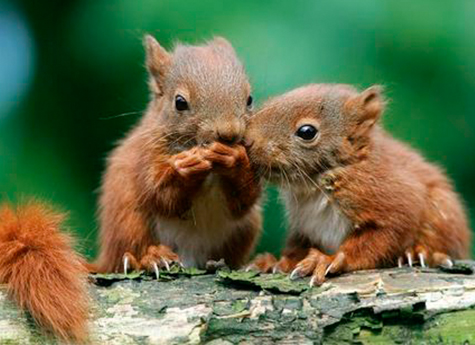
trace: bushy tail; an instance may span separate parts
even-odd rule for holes
[[[54,211],[49,207],[39,203],[31,203],[15,209],[7,205],[0,206],[0,283],[7,284],[9,294],[18,304],[23,309],[27,309],[39,325],[57,336],[66,340],[83,341],[87,336],[88,298],[86,287],[87,272],[80,257],[74,251],[71,244],[72,240],[69,236],[61,232],[61,226],[64,216]]]

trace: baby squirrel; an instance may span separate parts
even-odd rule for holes
[[[195,265],[201,267],[210,259],[218,260],[223,258],[229,266],[236,268],[246,262],[261,230],[261,215],[259,203],[261,188],[250,165],[242,140],[246,123],[253,107],[249,81],[231,45],[224,38],[216,38],[204,46],[177,46],[173,53],[166,52],[152,36],[146,36],[145,43],[152,98],[145,114],[140,122],[110,155],[104,179],[100,201],[101,249],[98,265],[86,263],[72,248],[72,239],[61,231],[64,216],[42,202],[32,202],[16,208],[6,204],[0,207],[0,283],[7,285],[8,292],[21,308],[28,310],[39,325],[65,341],[82,342],[87,339],[88,300],[87,287],[87,270],[115,272],[121,269],[124,260],[126,270],[142,268],[157,273],[159,269],[181,260],[187,266]]]
[[[231,268],[238,268],[246,262],[261,230],[261,213],[259,203],[261,187],[250,166],[243,140],[246,124],[252,109],[251,89],[247,76],[230,43],[222,38],[216,38],[203,46],[178,45],[172,53],[167,52],[151,35],[145,38],[146,52],[146,64],[150,77],[151,101],[142,119],[110,155],[103,180],[99,205],[100,236],[101,244],[98,271],[116,272],[120,270],[143,269],[158,274],[160,268],[168,268],[173,261],[186,266],[204,267],[208,260],[224,260]]]
[[[290,227],[286,247],[279,262],[270,254],[259,255],[249,268],[255,267],[263,271],[292,271],[291,277],[312,275],[311,284],[321,285],[328,274],[400,265],[406,261],[410,265],[417,261],[423,266],[452,265],[452,260],[469,256],[470,234],[464,209],[449,180],[439,168],[427,162],[415,151],[393,138],[380,127],[378,121],[385,105],[380,87],[374,86],[360,93],[349,85],[316,84],[299,88],[269,101],[252,117],[246,135],[252,144],[249,151],[250,162],[271,182],[279,184],[289,217]]]

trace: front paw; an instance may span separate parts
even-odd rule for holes
[[[328,192],[333,192],[335,191],[338,184],[337,180],[338,180],[337,176],[334,172],[330,171],[325,173],[324,173],[319,176],[318,181],[319,186],[324,190]]]
[[[335,255],[330,256],[323,253],[316,249],[311,249],[307,257],[300,261],[290,275],[290,279],[295,279],[299,277],[311,276],[310,285],[313,286],[319,286],[324,283],[328,274],[335,274],[343,272],[344,268],[346,265],[346,257],[344,253],[340,252]]]
[[[213,163],[213,169],[217,170],[220,174],[229,175],[235,174],[238,168],[249,164],[249,160],[247,155],[246,150],[243,145],[228,146],[223,144],[216,142],[210,146],[206,149],[203,150],[203,157],[207,160]]]
[[[212,167],[212,163],[208,160],[203,157],[203,149],[199,148],[194,148],[187,151],[178,154],[172,157],[171,161],[171,165],[179,175],[187,179],[192,178],[205,177],[210,171]]]

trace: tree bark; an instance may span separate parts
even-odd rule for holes
[[[329,279],[323,286],[309,289],[307,280],[291,281],[283,275],[262,275],[252,272],[235,272],[221,271],[214,275],[195,270],[182,271],[174,267],[171,273],[162,273],[159,283],[152,277],[141,274],[91,276],[92,309],[91,314],[91,343],[98,344],[329,344],[475,344],[475,274],[475,262],[462,261],[449,270],[418,268],[405,268],[357,272]],[[19,312],[11,301],[7,300],[4,288],[0,292],[0,344],[57,344],[55,340],[39,332],[28,314]]]

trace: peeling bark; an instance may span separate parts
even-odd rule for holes
[[[91,284],[92,305],[91,316],[91,343],[96,344],[261,344],[429,344],[452,344],[475,343],[475,262],[460,262],[449,273],[437,269],[407,268],[358,272],[333,278],[319,288],[307,288],[308,280],[291,282],[283,275],[261,275],[251,272],[219,272],[216,276],[199,271],[180,272],[177,268],[169,274],[163,274],[159,283],[151,277],[135,274],[125,277],[121,275],[104,275],[92,277],[96,284]],[[0,291],[0,344],[57,344],[54,340],[40,333],[28,315],[20,313],[6,297],[4,289]]]

